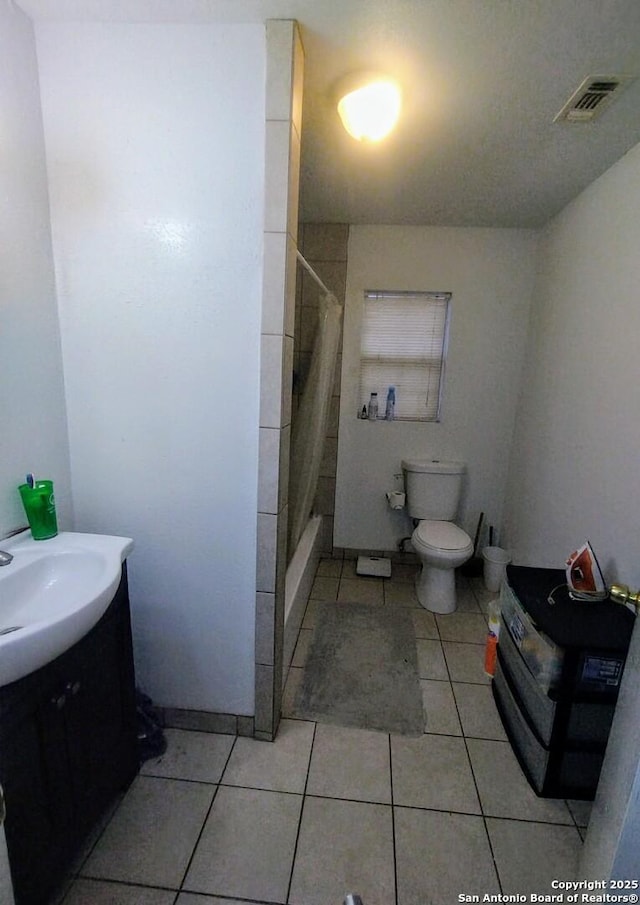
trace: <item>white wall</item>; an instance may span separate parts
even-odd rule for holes
[[[517,560],[524,564],[562,567],[567,554],[589,537],[608,579],[640,584],[638,456],[640,449],[640,379],[638,287],[640,283],[640,145],[593,184],[546,228],[541,247],[540,268],[536,287],[523,396],[519,405],[509,492],[509,537]]]
[[[55,480],[59,526],[69,528],[71,517],[70,481],[60,341],[56,307],[45,161],[34,34],[30,20],[11,3],[0,3],[0,209],[0,496],[0,536],[27,523],[17,490],[27,471]]]
[[[535,269],[537,235],[523,230],[358,226],[350,229],[345,317],[334,543],[338,546],[393,550],[401,537],[412,533],[412,523],[405,513],[392,512],[386,504],[385,491],[394,488],[393,474],[400,472],[402,457],[419,456],[462,459],[469,467],[459,522],[472,536],[481,510],[497,530],[501,524],[505,481],[524,352]],[[373,423],[357,420],[359,349],[363,294],[365,289],[452,291],[451,323],[441,419],[439,423]]]
[[[78,529],[131,535],[137,544],[129,562],[137,680],[160,706],[253,714],[259,363],[264,167],[264,30],[263,26],[99,25],[40,24],[37,34],[66,383],[74,496]]]
[[[591,540],[608,582],[617,581],[640,587],[639,513],[640,379],[638,288],[640,284],[640,144],[579,196],[545,229],[532,319],[526,380],[518,414],[508,497],[508,533],[517,561],[526,564],[561,567],[566,555],[586,538]],[[627,878],[637,874],[637,830],[640,820],[640,636],[636,625],[579,874],[593,878],[612,876]]]

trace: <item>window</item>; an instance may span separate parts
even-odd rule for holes
[[[416,421],[439,421],[447,340],[450,293],[436,292],[365,291],[360,356],[360,410],[369,403],[371,392],[377,392],[379,403],[379,418],[384,418],[387,392],[390,385],[396,388],[395,420]]]

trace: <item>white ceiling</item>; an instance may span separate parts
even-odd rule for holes
[[[20,0],[20,6],[35,19],[168,22],[256,22],[271,18],[296,18],[300,24],[306,56],[302,178],[302,212],[304,220],[357,223],[540,227],[640,139],[640,77],[596,121],[589,124],[553,124],[553,117],[587,75],[622,74],[640,75],[640,0]],[[383,70],[399,79],[406,94],[402,119],[394,134],[379,146],[361,146],[342,131],[332,98],[332,87],[341,76],[362,68]]]

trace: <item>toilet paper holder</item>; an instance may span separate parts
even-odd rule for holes
[[[399,491],[387,491],[386,496],[389,506],[392,510],[399,510],[405,508],[406,498],[406,493]]]
[[[404,485],[404,474],[401,472],[393,475],[395,483],[395,489],[386,492],[385,494],[389,507],[393,510],[400,510],[404,508],[406,504],[406,497]]]

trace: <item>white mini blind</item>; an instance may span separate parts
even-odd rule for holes
[[[384,418],[388,386],[396,387],[395,419],[410,421],[439,421],[447,341],[450,293],[435,292],[365,291],[360,360],[360,407],[368,405],[371,392],[378,392],[379,418]]]

